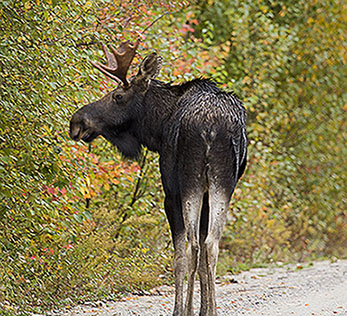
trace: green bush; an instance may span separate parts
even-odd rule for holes
[[[344,119],[346,99],[344,73],[346,62],[343,45],[345,38],[343,13],[347,6],[341,2],[313,1],[282,1],[271,4],[267,1],[240,1],[231,3],[227,1],[200,1],[197,8],[200,21],[196,33],[209,46],[219,46],[220,67],[215,78],[227,83],[242,95],[248,110],[250,147],[249,162],[246,174],[234,196],[233,219],[228,228],[223,241],[223,247],[227,248],[225,257],[232,256],[231,263],[239,260],[253,262],[263,262],[271,259],[276,260],[302,259],[308,256],[333,255],[346,256],[346,195],[343,188],[346,184],[346,167],[343,162],[347,151],[343,145],[346,134]]]
[[[17,311],[28,310],[46,310],[70,296],[64,304],[70,304],[72,300],[87,299],[143,288],[162,282],[159,277],[171,265],[170,256],[167,245],[169,241],[165,218],[161,207],[162,194],[157,168],[157,155],[146,154],[147,159],[139,162],[123,161],[116,150],[100,139],[88,148],[71,142],[68,138],[68,122],[73,112],[93,98],[98,98],[112,87],[112,83],[91,69],[87,61],[95,59],[95,52],[101,55],[99,42],[112,43],[125,38],[133,39],[146,29],[154,31],[157,14],[167,15],[181,9],[182,2],[175,7],[161,7],[102,1],[47,2],[39,1],[5,1],[0,4],[1,52],[1,145],[0,168],[2,179],[0,197],[0,263],[0,308]],[[159,44],[170,30],[168,19],[160,21],[168,30],[159,37],[149,33],[148,40]],[[171,36],[180,33],[176,30],[171,32]],[[130,13],[134,20],[127,21]],[[127,22],[130,28],[123,27]],[[144,40],[147,34],[142,34]]]

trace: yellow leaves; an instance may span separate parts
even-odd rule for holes
[[[266,227],[269,229],[271,229],[273,226],[275,222],[275,220],[273,219],[271,219],[266,222]]]
[[[43,129],[46,131],[42,134],[45,136],[47,135],[52,136],[52,132],[49,127],[48,125],[43,125]]]
[[[103,184],[105,191],[109,191],[110,190],[110,186],[108,181],[105,181],[104,186]]]
[[[92,7],[92,2],[91,1],[87,1],[83,7],[86,11],[87,10]]]
[[[89,189],[87,187],[81,186],[80,189],[80,191],[85,199],[90,198],[91,198],[91,195]]]
[[[24,3],[24,7],[25,11],[26,12],[32,8],[32,3],[29,1],[28,1]]]
[[[47,233],[40,235],[40,237],[39,238],[41,243],[44,244],[49,243],[53,240],[53,236],[51,234]]]
[[[291,235],[291,231],[289,230],[284,231],[282,232],[281,236],[283,240],[287,240],[289,239]]]
[[[110,179],[113,184],[117,185],[121,182],[119,180],[115,178],[112,178]]]
[[[260,9],[263,13],[267,13],[268,11],[268,7],[264,5],[260,5],[259,9],[260,7]]]
[[[249,76],[245,76],[242,81],[243,84],[247,84],[251,82],[251,78]]]
[[[181,72],[180,73],[179,69],[174,69],[173,72],[173,76],[180,76]]]
[[[282,10],[279,12],[279,16],[281,17],[284,17],[287,12],[287,10],[286,6],[282,6]]]
[[[147,248],[141,248],[141,252],[145,254],[150,250]]]
[[[11,311],[15,311],[15,308],[9,305],[4,304],[6,305],[4,305],[5,310]]]
[[[314,23],[314,19],[311,17],[310,16],[307,20],[308,25],[309,24],[313,24]]]
[[[265,45],[271,45],[271,41],[267,40],[264,40],[261,42]]]
[[[231,43],[232,42],[228,41],[224,44],[223,42],[220,46],[221,50],[221,54],[227,56],[228,56],[228,55],[230,51]]]
[[[99,186],[95,183],[95,179],[94,178],[92,183],[92,180],[88,175],[85,179],[85,186],[81,186],[80,189],[80,191],[85,199],[89,199],[96,196],[97,194],[98,193],[96,188]]]
[[[130,181],[132,184],[134,182],[134,178],[132,176],[128,175],[126,175],[126,179]]]
[[[91,183],[90,181],[90,177],[88,177],[90,176],[86,177],[86,181],[87,187],[90,187]]]

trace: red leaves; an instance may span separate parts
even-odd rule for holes
[[[63,187],[60,191],[60,192],[64,197],[66,195],[67,191],[65,187]]]
[[[54,253],[53,249],[49,248],[45,247],[47,248],[43,248],[42,251],[47,253],[53,255]]]
[[[179,31],[180,31],[180,34],[181,32],[183,36],[187,35],[187,33],[196,31],[188,24],[184,23]]]
[[[56,194],[55,188],[53,187],[47,187],[47,192],[50,194],[55,196]]]
[[[43,185],[42,188],[44,195],[45,195],[51,198],[51,201],[58,201],[61,197],[65,197],[68,193],[66,187],[61,187],[63,188],[55,187],[53,184],[48,186],[47,185]]]
[[[68,250],[74,248],[74,245],[69,243],[70,244],[66,245],[66,249]]]

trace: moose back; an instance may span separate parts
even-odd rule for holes
[[[195,275],[198,270],[201,290],[200,316],[216,316],[215,280],[219,243],[227,215],[229,202],[236,185],[246,167],[247,139],[245,125],[246,114],[241,101],[233,94],[222,91],[211,80],[197,79],[178,85],[167,84],[155,79],[159,72],[162,59],[155,53],[148,55],[140,65],[137,74],[128,80],[126,75],[139,43],[133,45],[124,41],[117,50],[111,46],[111,53],[103,44],[103,49],[107,59],[107,65],[92,63],[95,67],[118,83],[117,87],[98,101],[85,105],[72,116],[70,124],[70,135],[73,140],[90,142],[100,135],[116,146],[125,157],[136,157],[144,146],[160,154],[160,168],[165,196],[165,211],[169,222],[173,240],[174,250],[175,302],[173,316],[193,316],[193,296]],[[184,304],[183,297],[183,285],[186,272],[188,285]]]

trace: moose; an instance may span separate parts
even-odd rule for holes
[[[197,270],[200,282],[201,300],[200,316],[216,316],[215,280],[219,243],[228,212],[228,205],[237,183],[245,170],[248,140],[245,127],[246,113],[242,103],[235,94],[223,91],[212,80],[200,78],[178,84],[165,83],[156,79],[162,65],[162,58],[154,52],[145,57],[139,66],[137,74],[127,79],[127,73],[140,41],[134,43],[122,42],[118,49],[101,44],[107,59],[107,65],[91,62],[95,67],[118,84],[115,89],[99,100],[81,107],[72,117],[70,123],[70,137],[76,141],[90,142],[100,135],[117,147],[123,156],[135,158],[139,155],[143,146],[152,151],[159,153],[161,177],[165,196],[164,206],[172,235],[174,254],[175,301],[173,316],[193,316],[193,297],[195,277]],[[184,279],[187,272],[187,288],[185,305],[183,299]]]

